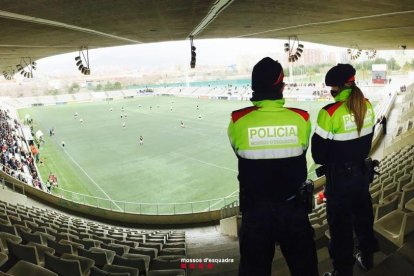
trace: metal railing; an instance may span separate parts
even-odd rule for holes
[[[97,197],[74,192],[56,187],[52,189],[52,194],[59,197],[72,202],[119,212],[131,213],[147,215],[165,215],[188,214],[198,213],[219,210],[224,206],[238,199],[238,194],[221,198],[207,200],[175,203],[150,203],[136,202],[120,201],[107,198]]]
[[[237,200],[234,201],[226,205],[221,208],[221,219],[222,219],[238,215],[240,215],[239,205],[239,201]]]

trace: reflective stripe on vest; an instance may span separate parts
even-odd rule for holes
[[[245,150],[241,150],[237,151],[237,154],[241,157],[247,159],[277,159],[293,157],[299,156],[304,153],[304,149],[301,147],[291,147],[293,148],[263,149]]]
[[[351,132],[345,133],[339,133],[335,134],[331,132],[326,131],[320,127],[318,125],[315,130],[315,133],[319,135],[320,137],[324,139],[328,139],[338,141],[344,141],[351,140],[371,134],[373,130],[372,126],[366,127],[367,128],[362,128],[360,133],[358,136],[358,132],[356,130]]]

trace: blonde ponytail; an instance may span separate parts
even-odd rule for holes
[[[354,117],[355,122],[357,126],[358,135],[360,135],[360,133],[364,123],[364,120],[367,109],[366,101],[364,95],[360,89],[354,84],[351,85],[352,91],[347,101],[347,107],[350,112]]]

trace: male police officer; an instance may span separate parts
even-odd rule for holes
[[[239,271],[239,275],[270,275],[275,248],[275,244],[279,243],[292,275],[305,275],[309,276],[318,275],[317,258],[313,236],[313,231],[307,216],[306,207],[297,200],[296,195],[301,184],[305,181],[307,176],[306,155],[310,133],[310,121],[308,112],[299,109],[283,107],[284,103],[283,94],[284,85],[283,80],[284,75],[282,65],[267,56],[254,66],[252,74],[253,106],[232,112],[228,133],[230,141],[238,159],[240,194],[240,205],[243,216],[240,234],[240,251],[241,257]]]

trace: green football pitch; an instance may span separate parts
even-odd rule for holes
[[[228,197],[238,197],[237,160],[230,146],[227,136],[227,128],[231,111],[251,105],[249,102],[151,96],[131,99],[37,107],[18,110],[22,119],[27,113],[35,120],[34,131],[40,130],[44,133],[45,143],[40,146],[40,153],[45,165],[39,167],[43,180],[47,180],[50,171],[58,176],[59,186],[54,192],[73,200],[104,207],[136,212],[158,212],[163,214],[162,207],[164,203],[178,203],[200,201]],[[174,206],[174,211],[168,210],[171,206],[165,205],[165,213],[175,212],[200,211],[210,208],[217,208],[224,203],[218,201],[214,203],[185,204]],[[299,107],[310,112],[313,127],[318,110],[327,102],[287,102],[285,106]],[[132,207],[124,207],[119,201],[146,203],[152,204]],[[308,150],[308,166],[312,171],[313,163]],[[49,130],[52,126],[55,130],[55,135],[49,138]],[[148,209],[159,203],[157,211]],[[140,146],[139,139],[142,135],[145,143]],[[100,202],[88,196],[105,199]],[[74,193],[62,192],[61,188]],[[184,127],[180,126],[180,121],[184,122]],[[63,140],[66,147],[60,146]]]

